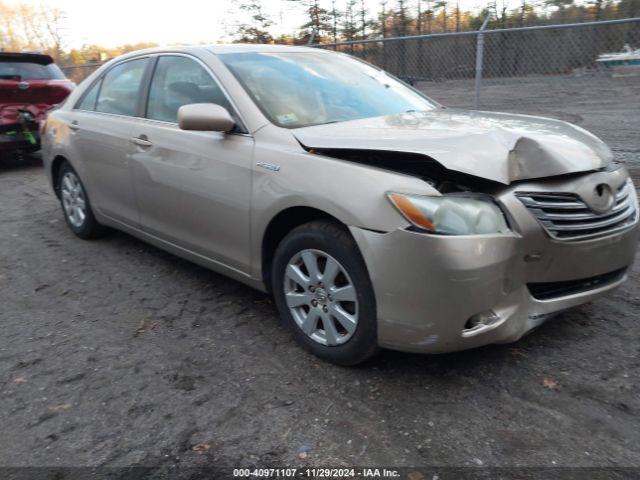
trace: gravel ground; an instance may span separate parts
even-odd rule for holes
[[[387,352],[360,369],[327,365],[301,350],[280,326],[271,298],[119,233],[89,243],[75,238],[65,225],[58,204],[46,182],[40,163],[36,159],[21,163],[5,161],[0,170],[0,383],[0,466],[149,466],[164,472],[177,467],[212,467],[216,469],[244,465],[371,465],[640,467],[640,265],[634,266],[629,283],[606,298],[564,314],[515,344],[495,346],[454,354],[426,356]],[[638,177],[640,116],[637,91],[624,98],[625,85],[592,99],[579,94],[542,100],[530,111],[572,120],[603,136]],[[517,91],[506,92],[503,86],[486,92],[487,107],[518,111]],[[442,102],[455,104],[466,88],[459,83],[432,94]]]

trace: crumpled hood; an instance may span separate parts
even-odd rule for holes
[[[394,151],[426,155],[448,169],[507,184],[517,180],[545,177],[594,170],[604,167],[612,161],[612,152],[601,140],[583,129],[562,121],[531,116],[500,113],[468,111],[448,108],[422,112],[415,112],[300,128],[292,131],[295,136],[306,148]]]

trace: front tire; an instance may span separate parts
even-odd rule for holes
[[[66,223],[75,235],[83,239],[97,238],[104,233],[104,228],[95,219],[87,193],[77,173],[69,163],[67,161],[60,167],[57,184],[59,189],[61,203]]]
[[[292,332],[297,341],[307,349],[322,359],[341,365],[355,365],[363,362],[375,355],[379,349],[377,342],[377,319],[374,293],[365,263],[355,242],[344,227],[330,221],[314,221],[298,227],[289,233],[280,243],[275,254],[272,272],[272,286],[276,304],[283,322]]]

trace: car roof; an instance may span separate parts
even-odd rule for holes
[[[247,52],[257,53],[262,52],[270,52],[268,53],[277,52],[313,52],[322,51],[322,50],[314,48],[303,46],[280,45],[272,44],[219,44],[215,45],[211,45],[206,47],[215,54]]]
[[[276,53],[277,52],[327,52],[326,50],[302,46],[279,45],[273,44],[215,44],[211,45],[200,45],[178,46],[156,47],[130,52],[116,58],[127,58],[143,54],[180,53],[188,53],[195,54],[198,52],[209,52],[214,54],[264,52]]]
[[[48,65],[54,63],[54,61],[52,57],[48,55],[39,53],[25,52],[0,52],[0,61],[7,61],[22,62],[35,63],[43,65]]]

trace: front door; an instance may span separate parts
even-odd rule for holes
[[[201,63],[188,56],[168,55],[159,57],[150,87],[146,119],[138,122],[133,132],[134,151],[132,155],[134,180],[140,213],[141,228],[147,232],[244,273],[249,272],[250,232],[250,203],[253,138],[243,134],[183,131],[177,125],[177,111],[181,105],[196,103],[215,103],[233,110],[216,81]]]

